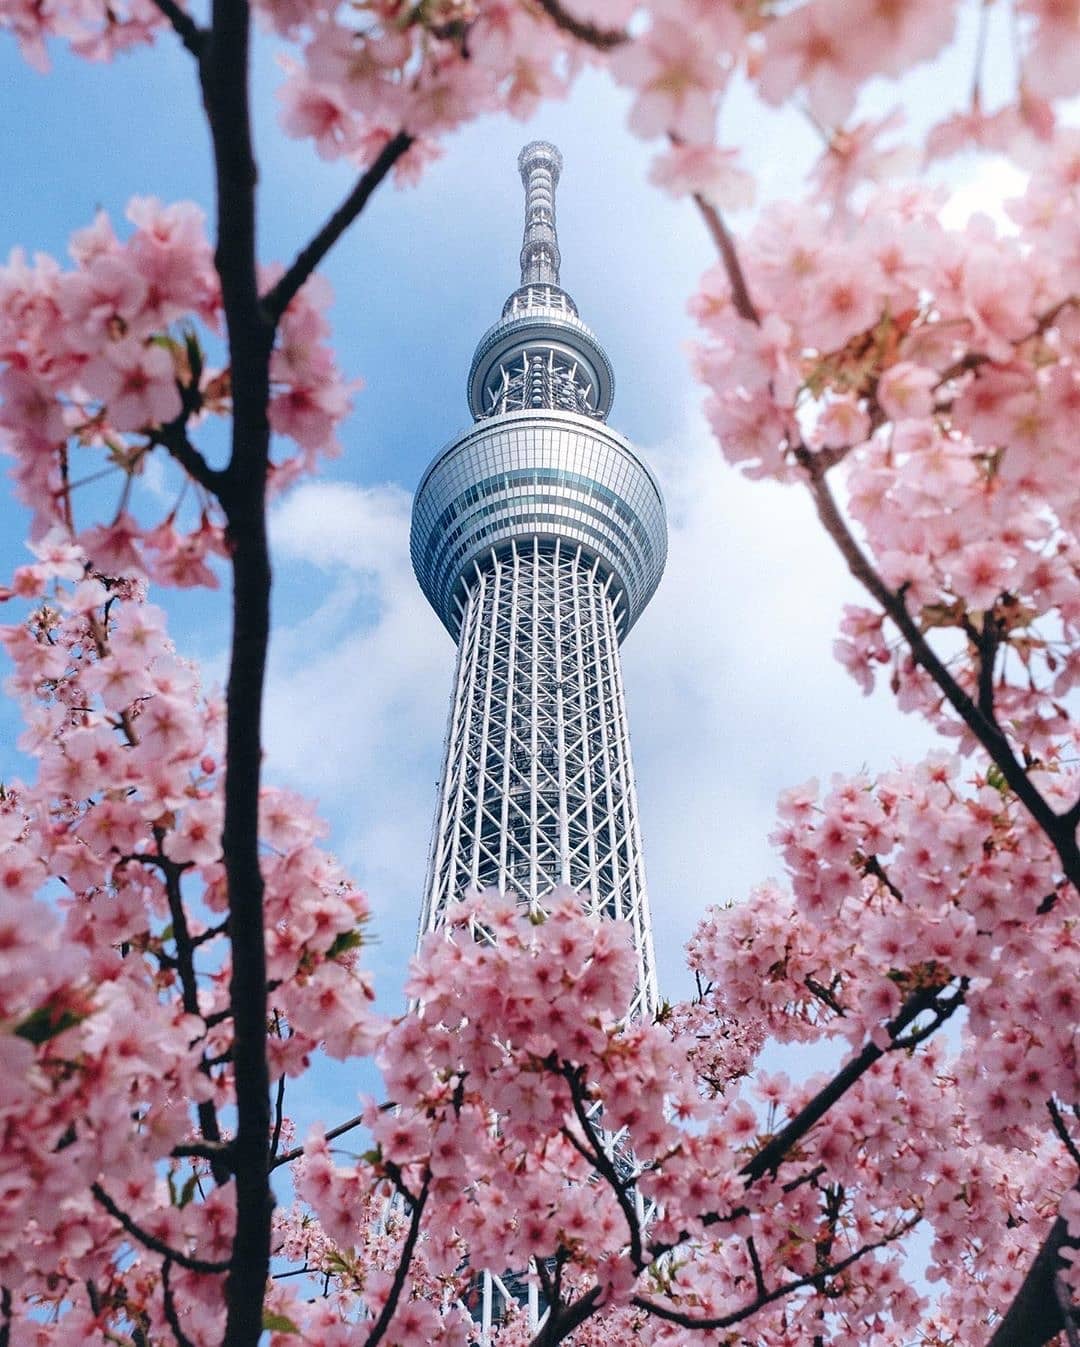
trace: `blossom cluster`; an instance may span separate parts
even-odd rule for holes
[[[1071,727],[1064,705],[1080,674],[1076,653],[1080,607],[1080,518],[1074,484],[1080,463],[1072,422],[1079,392],[1076,233],[1080,204],[1074,172],[1080,141],[1063,135],[1014,211],[1020,232],[1003,233],[978,216],[962,231],[941,225],[936,197],[919,192],[883,193],[852,223],[786,205],[765,210],[741,254],[754,314],[736,311],[726,273],[708,275],[692,305],[708,336],[698,355],[698,371],[710,390],[707,412],[726,456],[752,474],[818,482],[842,459],[850,518],[863,536],[872,568],[947,662],[959,686],[1003,727],[1027,761],[1048,767],[1069,747]],[[846,612],[836,653],[867,692],[884,666],[904,709],[917,709],[969,748],[974,742],[880,607],[852,606]]]
[[[231,1025],[222,843],[221,705],[201,694],[196,671],[174,653],[160,611],[146,602],[141,582],[119,581],[92,570],[80,548],[54,530],[35,546],[37,560],[16,572],[12,589],[31,606],[25,619],[0,628],[0,639],[16,670],[7,687],[24,703],[23,751],[38,764],[34,782],[5,782],[0,800],[0,1048],[5,1066],[0,1122],[4,1140],[0,1179],[5,1195],[0,1257],[17,1325],[30,1305],[63,1309],[50,1342],[103,1343],[136,1314],[157,1332],[168,1333],[160,1257],[146,1238],[175,1253],[170,1293],[186,1306],[187,1337],[202,1347],[220,1340],[223,1270],[230,1253],[235,1207],[225,1168],[212,1182],[210,1160],[184,1157],[191,1143],[226,1144],[222,1111],[232,1105]],[[370,983],[358,961],[368,903],[316,842],[323,829],[305,802],[268,787],[260,802],[272,995],[271,1076],[298,1076],[319,1047],[336,1057],[370,1052],[374,1039]],[[118,1222],[117,1210],[140,1232],[134,1238]]]
[[[220,509],[209,493],[196,486],[194,505],[183,506],[187,491],[179,484],[173,507],[154,519],[152,494],[133,491],[152,451],[171,454],[181,463],[201,425],[231,411],[229,371],[209,365],[205,352],[221,325],[220,285],[201,211],[189,203],[165,206],[153,199],[133,199],[127,211],[133,230],[121,241],[105,215],[72,237],[70,270],[41,254],[30,263],[18,250],[0,271],[0,442],[14,458],[18,494],[33,511],[36,538],[58,526],[77,539],[96,569],[105,575],[146,577],[169,586],[217,585],[212,559],[227,555]],[[326,283],[314,276],[300,291],[283,316],[272,358],[271,429],[293,440],[297,449],[272,467],[272,485],[281,488],[312,466],[317,455],[336,452],[335,430],[350,408],[348,389],[333,359],[325,313],[330,297]],[[101,501],[102,479],[119,479],[108,521],[80,529],[75,515],[80,491],[91,492],[91,509],[99,518],[109,507]]]
[[[671,138],[655,159],[654,181],[675,192],[700,192],[725,208],[748,204],[753,178],[718,138],[723,99],[734,82],[749,87],[764,104],[775,107],[798,99],[827,134],[835,166],[853,161],[846,127],[865,83],[882,75],[895,80],[942,53],[980,17],[977,0],[920,0],[900,5],[884,0],[809,0],[778,7],[695,0],[549,0],[537,6],[518,0],[458,0],[407,7],[384,0],[349,8],[319,0],[258,0],[254,10],[289,51],[280,58],[286,76],[279,90],[282,126],[288,134],[310,140],[319,156],[368,166],[397,132],[404,131],[415,141],[396,167],[399,177],[415,178],[438,151],[438,138],[479,114],[499,109],[527,118],[543,100],[563,95],[583,68],[602,62],[631,95],[630,128],[640,136]],[[1012,47],[1013,85],[1000,107],[987,112],[981,99],[949,109],[927,137],[930,153],[950,153],[972,142],[998,149],[1051,132],[1054,101],[1080,91],[1080,75],[1068,56],[1076,18],[1069,6],[1022,0],[1006,41]],[[79,55],[100,60],[156,39],[168,20],[152,0],[58,2],[44,7],[27,0],[2,0],[0,27],[12,31],[30,62],[47,67],[49,40],[67,42]]]

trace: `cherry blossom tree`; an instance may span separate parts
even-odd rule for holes
[[[472,1342],[471,1294],[482,1270],[528,1269],[548,1310],[538,1329],[517,1313],[490,1330],[505,1347],[532,1343],[1041,1344],[1076,1332],[1080,1231],[1077,999],[1080,787],[1073,705],[1080,673],[1080,564],[1075,417],[1080,400],[1080,139],[1055,127],[1055,101],[1080,91],[1076,4],[1018,0],[1010,9],[1015,87],[991,110],[980,78],[994,7],[955,0],[811,0],[777,7],[720,0],[511,0],[342,7],[305,0],[260,0],[253,13],[291,50],[280,94],[283,129],[357,168],[354,189],[286,267],[259,262],[248,68],[253,11],[245,0],[215,0],[202,16],[171,0],[0,0],[0,21],[39,66],[55,42],[96,60],[157,39],[183,43],[211,131],[217,192],[211,242],[197,207],[136,199],[122,228],[102,216],[72,236],[69,265],[15,254],[0,272],[0,419],[20,498],[34,511],[31,556],[2,590],[14,618],[2,631],[37,776],[0,792],[1,1344],[356,1345]],[[704,335],[695,362],[722,452],[746,472],[804,489],[867,599],[842,615],[836,654],[865,691],[882,675],[902,708],[931,722],[948,750],[886,774],[794,788],[781,799],[776,837],[790,880],[706,915],[689,951],[700,994],[649,1024],[626,1021],[629,945],[618,923],[591,923],[568,892],[531,916],[495,895],[463,895],[449,934],[429,938],[411,970],[409,1013],[379,1021],[363,960],[368,904],[320,844],[324,831],[306,802],[262,783],[261,705],[270,618],[266,500],[318,466],[349,410],[349,376],[334,362],[318,265],[388,177],[414,180],[450,129],[488,110],[525,116],[592,63],[632,91],[631,131],[659,139],[654,180],[698,209],[720,258],[691,301]],[[935,193],[900,182],[896,118],[858,120],[863,87],[940,55],[968,11],[976,12],[973,91],[913,148],[934,157],[974,144],[1017,155],[1032,174],[1007,231],[978,216],[961,232],[942,227]],[[798,104],[824,134],[805,200],[765,206],[738,240],[724,218],[753,192],[752,175],[716,133],[725,93],[738,84],[769,105]],[[213,586],[224,569],[234,587],[231,661],[223,706],[172,646],[149,586]],[[284,1113],[285,1081],[300,1081],[317,1050],[339,1060],[374,1055],[386,1092],[352,1117],[298,1139]],[[759,1065],[768,1042],[832,1045],[836,1072],[792,1081]],[[163,518],[139,484],[148,455],[166,458],[187,489]],[[123,483],[103,514],[89,483],[107,468]],[[275,1211],[270,1177],[287,1166],[297,1201]],[[345,1163],[331,1143],[362,1128],[370,1149]],[[215,419],[228,423],[228,454],[213,456]]]

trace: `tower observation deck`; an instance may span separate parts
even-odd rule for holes
[[[467,396],[475,424],[441,450],[425,472],[415,498],[411,537],[412,562],[423,591],[459,648],[420,933],[441,926],[446,907],[470,887],[494,886],[533,906],[560,883],[580,891],[589,910],[632,923],[639,957],[632,1014],[650,1014],[657,1002],[651,933],[619,647],[656,590],[666,560],[665,508],[655,477],[629,442],[606,425],[615,387],[611,363],[561,283],[554,200],[563,160],[554,145],[537,141],[523,148],[518,162],[526,197],[520,283],[479,343],[468,375]]]

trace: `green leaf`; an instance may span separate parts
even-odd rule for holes
[[[198,1180],[198,1175],[193,1172],[185,1182],[182,1189],[177,1204],[180,1208],[184,1208],[193,1198]]]
[[[38,1008],[23,1019],[15,1028],[14,1033],[36,1046],[44,1043],[82,1022],[85,1016],[76,1014],[69,1010],[57,1011],[47,1005]]]
[[[360,929],[354,929],[347,932],[340,933],[335,939],[327,951],[326,957],[332,960],[349,951],[360,947],[363,943],[363,935]]]
[[[203,371],[203,355],[199,341],[195,331],[188,330],[183,334],[188,361],[191,369],[193,386],[198,387]]]
[[[300,1331],[296,1324],[287,1316],[264,1310],[262,1320],[262,1330],[280,1333],[298,1335]]]

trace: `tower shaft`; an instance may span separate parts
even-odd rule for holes
[[[554,197],[563,162],[556,146],[536,141],[523,148],[518,163],[526,195],[520,283],[477,346],[466,384],[474,425],[441,450],[423,476],[414,503],[410,550],[417,579],[459,650],[421,921],[420,936],[444,926],[448,908],[472,888],[495,887],[536,911],[559,884],[577,890],[587,911],[631,924],[637,960],[635,986],[627,989],[630,1017],[652,1017],[658,1007],[652,938],[620,661],[620,645],[652,597],[663,571],[667,547],[665,511],[658,483],[634,447],[606,425],[615,386],[609,358],[561,285]],[[514,1273],[481,1272],[475,1313],[482,1343],[512,1303],[526,1305],[532,1329],[542,1316],[537,1284],[521,1269]],[[618,1136],[609,1138],[614,1163],[630,1166]]]
[[[589,910],[601,916],[627,920],[633,928],[639,975],[630,1014],[651,1015],[657,1003],[651,931],[620,662],[617,615],[610,577],[573,541],[533,537],[477,561],[464,598],[456,677],[421,929],[441,926],[447,906],[470,887],[495,887],[537,907],[557,884],[580,890]]]

